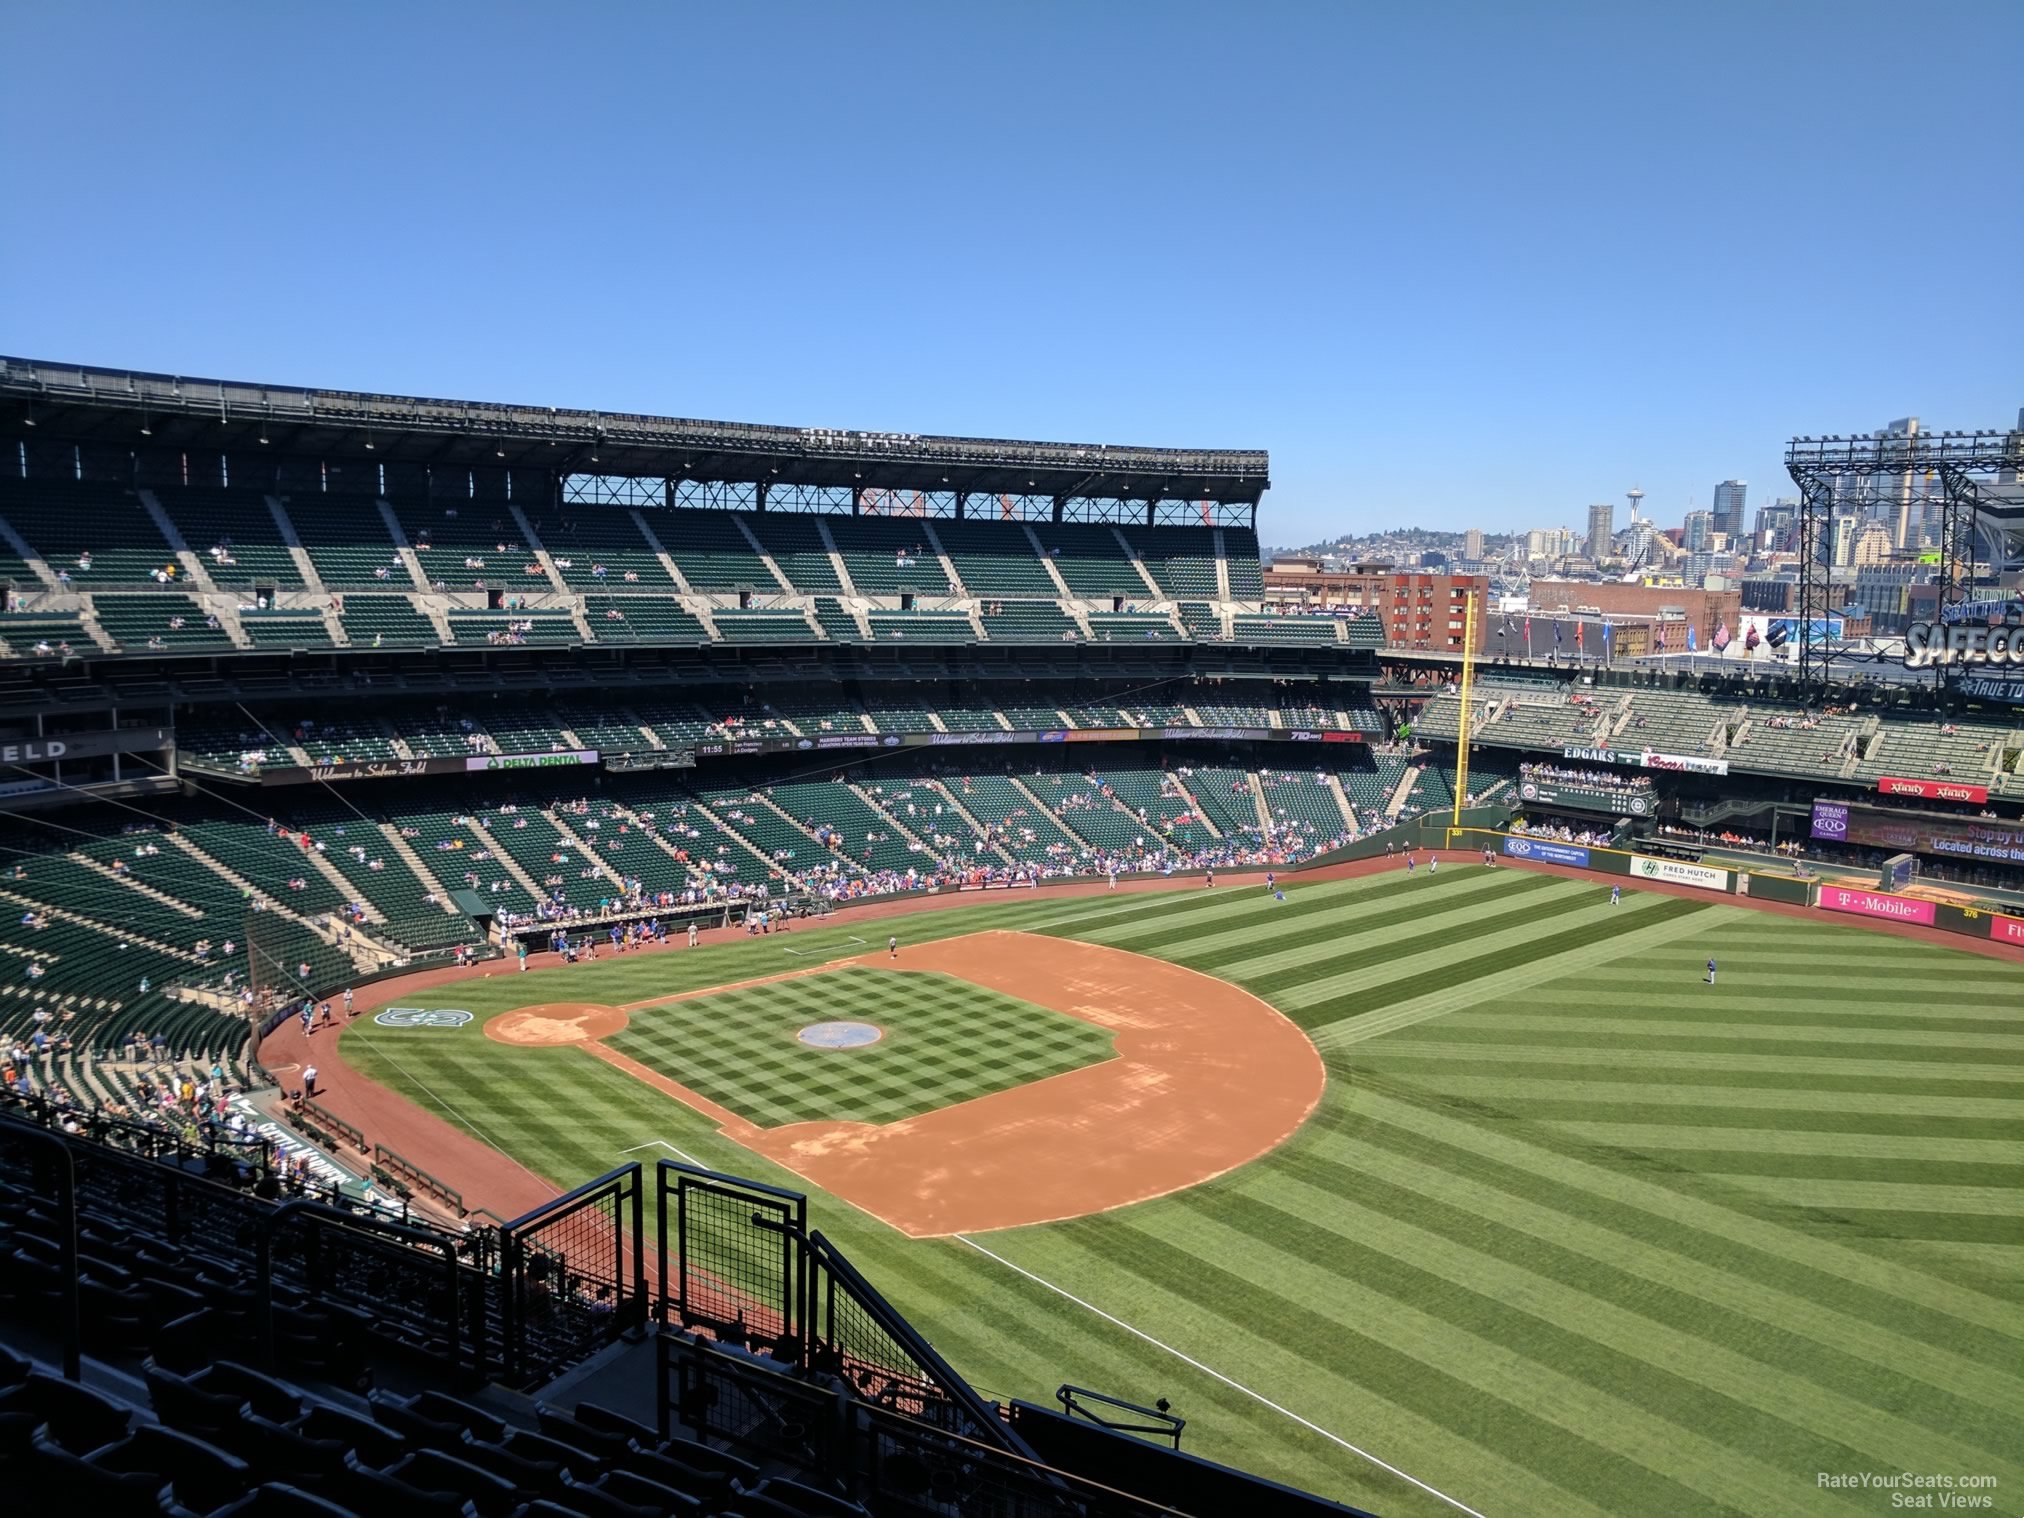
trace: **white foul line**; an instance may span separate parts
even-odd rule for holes
[[[684,1162],[698,1169],[707,1169],[711,1168],[690,1154],[663,1140],[655,1140],[620,1151],[621,1154],[630,1154],[647,1148],[660,1147],[667,1149]]]
[[[1022,1276],[1272,1410],[1325,1439],[1431,1495],[1472,1518],[1485,1518],[1479,1511],[1333,1433],[1198,1360],[994,1252],[965,1235],[956,1234],[955,1239]]]

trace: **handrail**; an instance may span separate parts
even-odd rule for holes
[[[27,1143],[48,1146],[62,1159],[56,1171],[60,1225],[58,1241],[63,1278],[60,1319],[63,1347],[64,1378],[73,1382],[81,1381],[81,1298],[75,1153],[67,1137],[7,1114],[0,1113],[0,1132],[8,1132]]]
[[[463,1329],[458,1287],[459,1269],[455,1242],[441,1235],[372,1216],[355,1214],[310,1198],[299,1198],[281,1203],[254,1224],[257,1286],[255,1320],[256,1343],[265,1369],[274,1367],[272,1243],[282,1224],[301,1214],[346,1230],[381,1234],[394,1241],[443,1251],[448,1304],[447,1323],[451,1365],[462,1360]],[[476,1357],[482,1363],[482,1341],[473,1347]]]

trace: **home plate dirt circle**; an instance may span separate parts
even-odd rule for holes
[[[628,1014],[619,1008],[602,1004],[570,1002],[534,1005],[499,1014],[483,1025],[486,1037],[510,1045],[544,1047],[583,1043],[608,1037],[623,1031],[628,1026]]]

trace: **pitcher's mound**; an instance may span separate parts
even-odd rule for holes
[[[627,1012],[609,1005],[585,1003],[558,1003],[532,1006],[497,1015],[484,1024],[485,1036],[499,1042],[521,1046],[557,1046],[605,1038],[623,1031],[628,1023]]]

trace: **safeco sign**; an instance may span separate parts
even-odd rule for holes
[[[1961,623],[1944,624],[1924,622],[1911,625],[1907,632],[1905,662],[1909,668],[1922,668],[1937,664],[2024,665],[2024,626],[2005,624],[1995,626]]]

